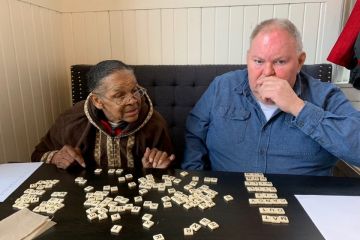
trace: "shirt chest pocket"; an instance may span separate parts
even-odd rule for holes
[[[248,127],[248,121],[250,117],[250,112],[246,110],[229,107],[219,107],[215,112],[213,121],[210,129],[214,129],[214,137],[218,138],[221,142],[226,143],[234,144],[235,143],[239,143],[243,142],[246,135],[247,125]]]

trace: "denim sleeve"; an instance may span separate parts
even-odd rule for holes
[[[340,89],[336,88],[327,97],[323,107],[320,107],[310,102],[306,102],[304,107],[296,118],[293,119],[293,124],[299,128],[300,130],[313,139],[329,152],[335,156],[351,164],[360,166],[360,112],[356,110],[341,91]]]
[[[199,170],[204,170],[205,159],[207,158],[208,152],[206,145],[206,138],[211,118],[212,104],[214,100],[215,96],[216,86],[216,78],[209,86],[208,88],[196,104],[187,117],[185,135],[185,146],[184,159],[181,165],[182,169]]]

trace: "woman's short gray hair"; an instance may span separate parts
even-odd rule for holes
[[[256,26],[252,33],[250,37],[250,44],[256,36],[261,32],[273,29],[274,28],[278,28],[282,29],[286,31],[295,39],[297,45],[297,49],[300,53],[302,51],[303,47],[301,35],[297,28],[296,27],[290,20],[286,19],[279,19],[275,18],[273,19],[269,19],[262,22]]]
[[[103,79],[108,76],[118,71],[128,71],[133,74],[134,74],[133,69],[129,66],[122,62],[118,60],[104,60],[93,66],[92,66],[87,74],[87,85],[89,92],[93,91],[101,86],[102,82]]]

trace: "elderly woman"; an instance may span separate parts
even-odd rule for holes
[[[91,68],[88,74],[88,87],[91,92],[85,101],[81,101],[59,116],[55,123],[37,146],[31,157],[32,161],[42,161],[53,164],[60,168],[65,169],[74,164],[78,164],[84,167],[93,168],[97,166],[112,168],[117,167],[167,168],[176,157],[172,154],[172,146],[165,120],[158,112],[153,109],[152,103],[144,88],[138,85],[132,69],[121,61],[113,60],[105,60]]]

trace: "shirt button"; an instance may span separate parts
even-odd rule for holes
[[[299,121],[298,124],[298,126],[303,127],[304,126],[304,122],[303,121]]]
[[[264,155],[265,153],[265,149],[260,149],[260,155]]]

